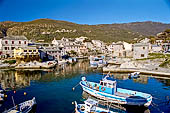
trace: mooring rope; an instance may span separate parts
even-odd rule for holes
[[[164,112],[162,112],[158,107],[156,107],[153,105],[154,103],[152,102],[151,105],[153,107],[158,110],[159,112],[164,113]],[[153,104],[152,103],[153,103]],[[156,105],[156,104],[155,105]]]

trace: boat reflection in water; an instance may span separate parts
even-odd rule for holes
[[[114,79],[123,80],[128,80],[129,78],[128,74],[126,73],[110,73],[110,77],[113,77]],[[148,82],[148,76],[142,75],[139,76],[141,77],[133,79],[134,82],[142,83],[143,84],[147,84]],[[105,72],[104,74],[106,74]]]
[[[141,106],[132,106],[122,105],[106,102],[108,101],[105,101],[98,99],[93,96],[92,96],[87,93],[83,91],[82,96],[82,98],[86,100],[87,99],[89,98],[97,101],[98,103],[99,104],[106,107],[106,109],[109,105],[111,111],[122,113],[128,113],[126,112],[130,113],[128,112],[132,113],[134,112],[143,113],[150,113],[150,111],[147,107]]]

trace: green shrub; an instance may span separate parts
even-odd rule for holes
[[[15,64],[16,62],[16,60],[5,60],[3,63]]]
[[[166,66],[170,64],[170,60],[166,60],[168,61],[165,61],[158,66],[163,67],[168,67]]]

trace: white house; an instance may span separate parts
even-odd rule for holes
[[[126,43],[128,42],[123,42],[124,50],[131,51],[132,49],[132,44]]]
[[[97,47],[102,47],[104,44],[104,42],[99,40],[92,40],[93,45]]]
[[[67,46],[74,45],[74,42],[73,41],[69,41],[69,39],[65,38],[60,39],[62,40],[56,40],[54,37],[54,41],[53,39],[52,44],[56,46],[61,47]]]
[[[67,45],[69,46],[65,46],[64,48],[66,52],[74,51],[78,53],[79,54],[83,54],[88,53],[88,50],[86,46],[82,45]]]
[[[75,39],[75,41],[79,42],[83,42],[85,40],[89,38],[85,37],[81,36],[81,37]]]
[[[159,52],[163,51],[162,46],[158,45],[151,45],[151,52]]]
[[[156,43],[158,45],[162,45],[163,44],[163,40],[159,39],[159,41],[157,38]]]
[[[124,57],[124,46],[122,42],[113,43],[115,42],[113,42],[110,46],[109,44],[108,50],[111,55],[112,53],[112,56],[123,57]]]
[[[142,40],[141,39],[140,43],[149,43],[150,41],[150,39],[146,38]]]
[[[94,45],[90,42],[85,42],[83,43],[86,47],[87,48],[92,50],[93,46]]]
[[[28,45],[28,39],[24,36],[7,36],[1,39],[0,40],[0,54],[3,56],[10,57],[14,57],[14,50],[16,47],[16,49],[20,47],[22,48],[23,47],[27,47]]]
[[[138,59],[147,58],[148,56],[149,48],[149,44],[147,43],[137,43],[133,45],[133,57],[134,59]]]

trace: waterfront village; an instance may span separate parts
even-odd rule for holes
[[[1,60],[0,64],[0,68],[10,68],[8,67],[19,69],[36,69],[51,68],[57,66],[55,65],[60,65],[67,62],[72,63],[76,62],[79,59],[83,59],[88,58],[94,61],[89,63],[94,67],[99,67],[98,62],[93,58],[98,57],[100,61],[99,55],[103,60],[105,60],[107,65],[100,65],[100,67],[103,67],[103,71],[112,71],[116,72],[123,71],[129,71],[144,70],[140,72],[152,74],[148,71],[154,71],[153,74],[161,74],[169,75],[170,72],[168,68],[169,66],[168,61],[169,63],[170,44],[170,40],[159,39],[161,33],[159,33],[154,41],[154,43],[152,39],[146,38],[138,40],[136,38],[136,43],[128,43],[123,41],[113,42],[108,44],[100,40],[91,40],[87,37],[82,36],[74,39],[72,38],[66,38],[64,37],[60,40],[53,39],[51,43],[45,43],[40,41],[36,42],[29,40],[24,36],[6,36],[0,39],[0,56]]]
[[[26,85],[30,85],[30,80],[22,82],[26,76],[24,76],[21,70],[27,69],[30,70],[42,70],[55,68],[57,65],[60,66],[64,64],[73,64],[79,61],[86,59],[92,68],[98,69],[98,68],[102,69],[103,73],[107,73],[105,77],[103,76],[102,80],[100,80],[100,83],[92,82],[87,81],[85,77],[82,77],[82,79],[79,83],[83,90],[85,92],[96,98],[101,99],[108,103],[108,102],[116,104],[121,105],[143,106],[147,107],[152,105],[152,94],[148,93],[141,92],[134,90],[130,90],[121,88],[117,88],[117,81],[108,80],[107,77],[111,75],[111,73],[128,73],[128,78],[139,78],[139,73],[144,74],[166,76],[170,76],[169,64],[170,60],[170,40],[161,39],[158,37],[162,34],[160,32],[155,39],[145,38],[139,40],[135,39],[137,41],[134,43],[130,43],[123,41],[114,42],[110,43],[106,43],[100,40],[91,40],[87,37],[82,36],[74,39],[72,38],[67,38],[63,37],[60,41],[54,38],[51,43],[45,43],[41,40],[37,42],[30,41],[24,36],[6,36],[0,39],[0,59],[1,57],[0,67],[1,69],[8,68],[19,70],[15,74],[16,79],[19,83],[23,83]],[[83,104],[78,104],[74,101],[75,107],[75,113],[90,113],[97,110],[101,112],[114,113],[108,110],[101,108],[97,106],[97,101],[91,99],[87,99]],[[25,107],[24,110],[31,110],[36,103],[35,98],[31,99],[20,104],[19,103],[19,108]],[[7,89],[9,84],[11,87],[10,80],[6,79],[1,86],[2,88]],[[8,111],[14,111],[18,108],[15,104],[13,99],[14,107]],[[42,75],[34,77],[36,79],[40,79]],[[77,85],[72,88],[73,92],[77,86]],[[5,97],[3,93],[0,98]],[[3,113],[9,113],[7,110]],[[16,93],[15,89],[13,93]],[[26,95],[25,91],[23,95]],[[79,67],[75,69],[78,70]],[[10,76],[9,74],[5,76]]]

